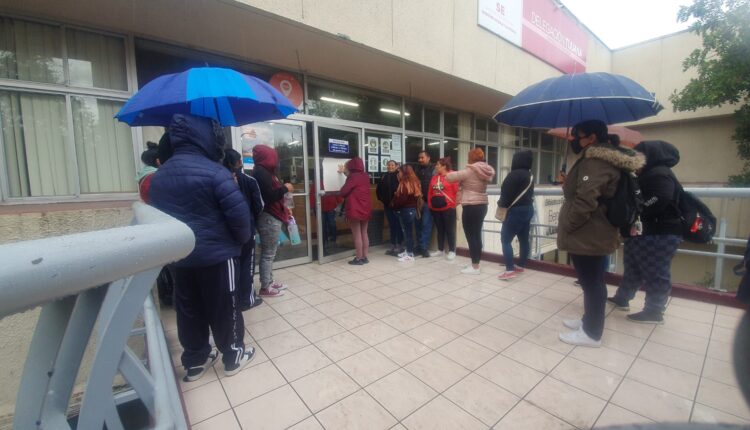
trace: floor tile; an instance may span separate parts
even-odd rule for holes
[[[718,340],[713,339],[710,340],[706,356],[712,358],[724,361],[731,362],[733,361],[733,344],[718,341]]]
[[[723,315],[721,312],[717,311],[714,321],[714,326],[717,326],[735,330],[738,326],[741,319],[741,315]]]
[[[581,428],[588,428],[592,426],[606,405],[605,401],[558,380],[548,377],[540,383],[526,396],[526,400],[563,420]]]
[[[738,386],[737,377],[732,363],[711,358],[707,358],[704,365],[702,377],[706,378],[729,385]]]
[[[622,378],[621,376],[586,363],[571,357],[566,357],[550,374],[550,376],[605,400],[609,399],[616,389]]]
[[[415,360],[431,351],[431,349],[422,343],[406,335],[399,335],[375,346],[376,349],[401,366],[403,366]]]
[[[429,302],[449,310],[454,311],[467,305],[470,303],[469,301],[452,296],[447,295],[443,295],[430,300]]]
[[[502,314],[487,322],[488,325],[511,334],[518,337],[522,337],[534,329],[538,325],[531,322],[506,314]]]
[[[721,423],[726,424],[733,424],[746,425],[750,424],[750,420],[743,419],[739,417],[729,414],[699,403],[695,403],[690,421],[698,423],[717,424]]]
[[[382,321],[400,331],[401,332],[405,332],[421,325],[427,322],[426,320],[405,310],[403,310],[383,318]]]
[[[623,376],[636,357],[609,348],[603,347],[597,348],[577,347],[568,355],[572,357],[603,369]]]
[[[529,333],[523,337],[523,339],[565,355],[573,350],[574,346],[564,343],[559,340],[559,336],[560,328],[554,329],[544,325],[540,325]]]
[[[291,383],[294,389],[313,412],[317,412],[353,393],[359,389],[356,383],[334,364]]]
[[[315,417],[312,416],[288,428],[288,430],[324,430],[324,429]]]
[[[433,349],[436,349],[457,337],[456,334],[441,327],[433,323],[427,323],[409,331],[406,334],[418,341]]]
[[[330,359],[317,348],[311,344],[305,347],[276,358],[272,360],[283,376],[289,381],[293,381],[313,372],[328,366],[332,363]]]
[[[259,340],[293,329],[293,328],[283,317],[280,316],[274,317],[255,323],[247,324],[248,330],[255,340]]]
[[[750,421],[750,410],[740,390],[736,387],[707,379],[702,377],[695,402],[700,403]]]
[[[348,330],[351,330],[362,325],[375,321],[375,318],[361,310],[356,308],[349,311],[330,316],[330,318]]]
[[[644,424],[652,423],[653,421],[649,419],[610,403],[605,408],[595,425],[593,429],[606,428],[610,426]]]
[[[458,334],[463,334],[480,325],[481,323],[474,319],[469,318],[455,312],[451,312],[435,319],[432,322],[446,329]]]
[[[303,420],[310,415],[310,411],[288,384],[269,393],[238,406],[234,410],[243,429],[276,430],[285,429]]]
[[[495,352],[472,341],[464,337],[460,337],[442,346],[438,350],[441,354],[451,359],[457,363],[470,370],[474,370],[482,365],[497,354]]]
[[[319,291],[299,297],[303,300],[310,305],[313,306],[332,301],[337,300],[337,297],[323,290],[319,290]],[[293,290],[296,292],[296,289]]]
[[[403,369],[399,369],[365,388],[365,390],[399,420],[403,419],[436,396],[436,392],[423,382]]]
[[[333,361],[338,361],[354,354],[368,348],[367,344],[355,335],[349,332],[345,332],[315,343],[316,346]]]
[[[720,327],[716,326],[718,327],[713,327],[710,338],[721,342],[729,343],[733,343],[735,335],[736,330],[727,328]]]
[[[555,313],[562,309],[567,303],[562,303],[558,301],[550,299],[538,295],[529,298],[522,304],[544,311]]]
[[[448,400],[441,396],[439,396],[428,403],[402,422],[409,430],[432,429],[459,430],[487,429],[487,426]]]
[[[501,354],[505,356],[516,360],[534,369],[543,373],[549,373],[564,357],[564,355],[554,351],[524,340],[519,340],[506,348]]]
[[[664,317],[664,323],[663,327],[672,330],[677,331],[696,336],[706,337],[706,338],[710,337],[712,325],[707,323],[703,323],[681,318],[674,316]]]
[[[380,300],[362,307],[359,309],[365,312],[372,316],[376,319],[381,319],[385,317],[400,311],[402,309],[387,301],[383,300]]]
[[[366,305],[379,301],[380,299],[372,295],[365,292],[359,292],[359,293],[342,298],[352,305],[356,307],[360,308]]]
[[[648,338],[655,327],[654,325],[646,324],[639,324],[627,320],[622,312],[619,311],[615,311],[605,319],[605,328],[644,339]]]
[[[500,430],[563,430],[574,429],[574,427],[526,401],[521,401],[507,414],[503,418],[493,429]]]
[[[326,318],[301,327],[297,330],[310,341],[314,343],[345,331],[345,329],[329,318]]]
[[[471,374],[447,390],[444,394],[444,396],[455,403],[488,426],[492,426],[518,403],[520,398],[508,391],[503,389],[483,378],[475,374]]]
[[[210,418],[197,424],[194,424],[190,427],[195,430],[212,430],[216,429],[237,430],[242,430],[232,410],[229,410]]]
[[[285,354],[310,344],[297,330],[290,330],[258,341],[259,345],[270,358],[274,358]]]
[[[351,330],[351,332],[367,343],[372,346],[385,341],[400,334],[400,332],[382,321],[374,321],[358,327]]]
[[[450,312],[450,310],[430,302],[423,302],[419,304],[406,309],[410,312],[426,320],[430,321],[435,319]]]
[[[675,303],[671,303],[667,308],[664,314],[665,318],[673,316],[697,322],[709,324],[713,324],[715,312],[714,311],[702,310],[680,306]]]
[[[516,303],[509,300],[503,299],[493,295],[482,298],[480,302],[481,305],[495,310],[499,312],[504,312],[516,305]]]
[[[642,338],[637,337],[605,328],[602,338],[602,345],[606,347],[632,355],[637,355],[642,348],[646,340]]]
[[[626,378],[622,383],[612,398],[611,402],[630,411],[636,411],[641,415],[658,422],[686,422],[689,420],[692,403],[691,401],[659,389],[648,386],[630,379]]]
[[[516,337],[503,331],[499,330],[488,325],[482,325],[464,334],[465,337],[495,352],[501,352],[512,344],[517,341]]]
[[[284,319],[290,323],[293,326],[297,328],[307,325],[320,320],[327,319],[325,315],[316,309],[312,307],[308,307],[299,310],[287,313],[283,315]]]
[[[652,342],[647,342],[640,354],[640,357],[658,363],[700,376],[703,363],[704,357],[693,353]]]
[[[525,396],[544,376],[542,373],[506,357],[499,355],[482,366],[474,372],[518,396]]]
[[[393,416],[368,395],[364,390],[360,390],[322,411],[315,414],[326,429],[370,429],[377,430],[381,429],[385,430],[390,428],[397,423]]]
[[[278,301],[268,300],[269,305],[278,313],[282,315],[299,310],[311,307],[305,301],[299,298],[292,299],[279,302]]]
[[[627,374],[628,378],[642,383],[688,399],[693,400],[698,387],[699,377],[693,374],[647,360],[638,357]]]
[[[494,309],[489,308],[476,303],[471,303],[467,305],[456,310],[455,312],[459,314],[475,320],[479,322],[483,323],[497,316],[501,312]]]
[[[262,364],[244,369],[240,372],[233,376],[221,379],[221,383],[223,387],[224,391],[232,406],[236,406],[249,400],[259,396],[279,387],[287,383],[282,374],[277,371],[275,366],[271,362],[267,362]]]
[[[338,362],[338,364],[346,373],[360,385],[364,387],[399,368],[399,366],[377,350],[372,347]]]
[[[441,392],[460,380],[468,374],[468,370],[442,355],[436,352],[432,352],[418,359],[403,368],[408,371],[435,390]]]
[[[432,288],[428,287],[423,287],[415,290],[409,291],[409,295],[410,294],[423,300],[431,300],[442,295],[443,294]]]
[[[247,311],[243,312],[243,317],[245,325],[250,325],[279,315],[275,310],[265,303],[262,305]]]
[[[697,354],[705,355],[709,340],[708,338],[696,336],[668,329],[660,326],[656,328],[648,340]]]
[[[326,316],[333,317],[331,316],[357,309],[350,304],[340,299],[337,299],[332,301],[319,304],[314,307]]]
[[[218,380],[207,384],[183,393],[183,397],[185,404],[189,420],[191,424],[200,422],[230,409],[230,404]]]
[[[386,299],[386,301],[397,307],[403,309],[407,309],[413,306],[415,306],[423,302],[423,300],[411,294],[407,293],[403,293]]]
[[[537,325],[540,324],[555,313],[541,310],[528,306],[524,304],[520,304],[512,308],[505,312],[505,314],[529,321]]]

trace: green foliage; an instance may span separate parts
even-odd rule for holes
[[[702,37],[702,47],[694,50],[683,62],[683,70],[695,69],[698,76],[694,78],[679,92],[675,91],[670,97],[675,109],[680,111],[693,110],[703,107],[717,107],[727,103],[740,106],[734,113],[736,128],[733,137],[738,146],[738,154],[743,160],[747,160],[741,174],[730,176],[729,181],[734,186],[750,186],[750,108],[748,104],[750,100],[750,0],[694,0],[693,5],[681,7],[678,16],[678,21],[685,22],[694,17],[695,21],[689,29]]]

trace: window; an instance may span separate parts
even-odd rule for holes
[[[475,124],[475,139],[479,141],[487,141],[487,119],[476,119]]]
[[[124,38],[60,26],[0,17],[0,135],[2,147],[0,159],[4,198],[79,196],[83,194],[129,192],[138,191],[135,180],[136,162],[131,128],[113,118],[126,101],[128,88]],[[38,90],[37,83],[48,84],[48,89]],[[4,81],[14,81],[15,87],[3,86]]]
[[[425,145],[425,150],[430,157],[432,163],[436,162],[440,157],[440,150],[441,140],[431,139],[427,138]]]
[[[405,102],[405,126],[406,130],[414,131],[418,132],[422,132],[422,105],[417,103],[411,102]]]
[[[440,125],[440,110],[428,108],[424,108],[424,131],[428,133],[441,134]]]
[[[367,92],[354,88],[331,83],[311,82],[308,85],[308,113],[314,115],[383,125],[401,128],[401,98]]]
[[[423,139],[420,137],[407,136],[405,142],[405,148],[404,163],[416,163],[418,158],[419,152],[421,152],[423,148]]]
[[[444,112],[444,135],[448,137],[459,138],[458,132],[459,133],[458,129],[459,125],[458,114],[450,112]]]

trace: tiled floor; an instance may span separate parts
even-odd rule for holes
[[[609,309],[602,349],[575,348],[557,341],[562,319],[581,317],[582,295],[569,278],[530,270],[510,283],[495,280],[502,267],[484,263],[481,276],[459,275],[459,269],[468,261],[459,257],[453,263],[436,257],[402,264],[378,251],[367,266],[351,266],[342,261],[323,265],[311,264],[275,271],[275,277],[290,286],[286,294],[245,313],[246,342],[256,347],[257,355],[251,365],[234,377],[225,378],[221,364],[195,383],[180,383],[193,429],[487,429],[546,429],[585,428],[654,421],[750,423],[750,411],[739,392],[731,363],[731,341],[741,310],[672,298],[664,325],[656,327],[627,322],[624,312]],[[163,317],[174,359],[179,364],[179,350],[173,312],[166,311]],[[641,292],[632,305],[636,309],[644,303]]]

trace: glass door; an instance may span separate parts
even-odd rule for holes
[[[344,174],[338,173],[339,167],[355,156],[361,156],[360,149],[362,130],[357,128],[323,125],[315,123],[314,128],[314,153],[315,199],[316,233],[315,238],[317,242],[318,258],[320,264],[348,257],[354,255],[354,246],[350,230],[343,216],[343,200],[338,194],[346,179]]]
[[[309,187],[307,159],[306,130],[306,123],[298,121],[283,120],[259,123],[242,126],[235,129],[235,148],[242,153],[244,166],[246,173],[251,174],[254,166],[252,155],[252,148],[258,144],[263,144],[273,147],[278,153],[279,162],[276,173],[282,183],[290,183],[294,185],[294,189],[291,209],[300,234],[301,243],[292,245],[289,240],[283,240],[278,248],[273,267],[278,268],[312,262],[312,247],[311,232],[309,228],[310,222]],[[285,227],[282,232],[288,233]],[[259,255],[260,248],[255,255]]]

